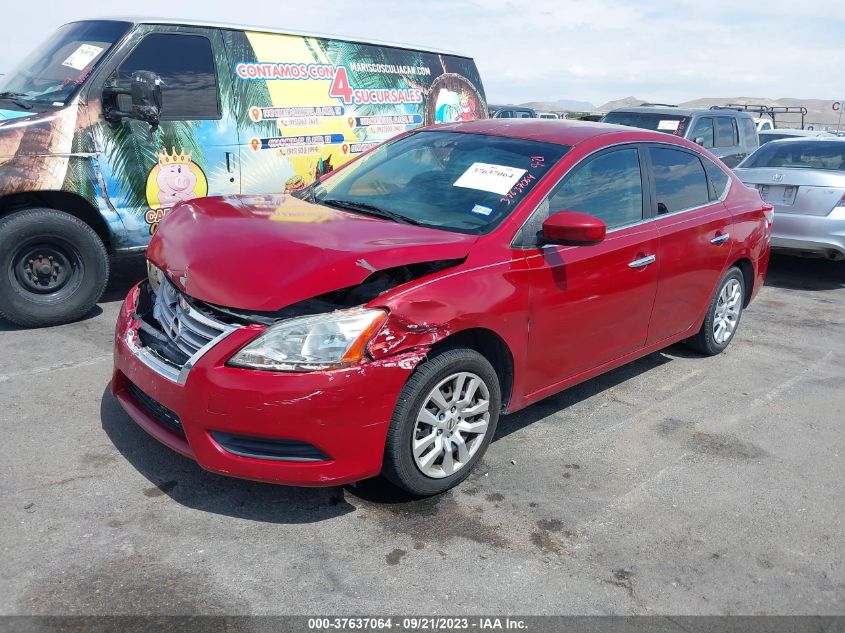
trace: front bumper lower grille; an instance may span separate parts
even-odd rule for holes
[[[131,381],[128,385],[128,390],[139,405],[152,417],[163,426],[176,433],[184,437],[184,430],[180,419],[178,415],[145,393],[135,385]]]
[[[278,439],[235,435],[222,432],[212,432],[211,434],[214,439],[222,448],[230,453],[244,457],[276,461],[309,462],[326,461],[330,458],[313,445],[297,440]]]

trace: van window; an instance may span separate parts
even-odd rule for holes
[[[709,204],[710,198],[707,179],[701,162],[697,156],[689,152],[663,147],[651,147],[650,154],[656,189],[658,214],[671,213]]]
[[[550,195],[549,208],[551,213],[567,210],[585,212],[604,221],[608,229],[622,226],[639,221],[643,218],[643,202],[642,183],[638,151],[634,148],[626,148],[604,153],[578,166],[566,176],[565,181]]]
[[[743,118],[739,120],[742,133],[743,140],[745,144],[754,145],[753,139],[757,132],[753,120],[749,118]]]
[[[146,37],[120,66],[118,78],[120,85],[127,86],[133,73],[140,70],[152,71],[162,79],[162,120],[204,120],[220,118],[216,73],[210,40],[204,36],[176,34],[151,34]]]
[[[116,42],[127,32],[130,23],[111,21],[85,21],[67,24],[61,27],[48,39],[23,60],[15,69],[5,76],[0,75],[0,93],[12,93],[16,101],[53,105],[67,103]]]
[[[704,140],[699,144],[706,148],[714,148],[714,136],[713,119],[710,117],[705,117],[697,120],[694,125],[688,137],[691,140],[695,142],[700,138]]]
[[[736,126],[735,119],[728,117],[717,117],[715,129],[715,147],[731,147],[739,144],[738,134]]]

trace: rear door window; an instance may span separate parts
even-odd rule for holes
[[[550,196],[549,209],[551,213],[567,210],[585,212],[600,219],[611,229],[640,221],[643,217],[643,190],[638,150],[634,148],[625,148],[607,152],[576,166]]]
[[[739,144],[738,136],[735,119],[728,117],[715,117],[715,147],[732,147]]]
[[[753,146],[757,144],[754,139],[757,133],[753,120],[748,118],[744,118],[739,120],[742,133],[743,141],[746,145]]]
[[[658,215],[663,215],[709,204],[710,200],[710,192],[703,165],[697,155],[678,149],[666,147],[652,147],[649,149],[656,190]]]
[[[693,141],[698,143],[706,148],[710,148],[714,147],[714,134],[713,119],[710,117],[704,117],[697,120],[694,124],[688,138]]]

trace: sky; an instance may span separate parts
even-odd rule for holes
[[[503,103],[565,99],[587,100],[595,105],[632,95],[652,101],[675,103],[702,97],[744,97],[842,99],[845,93],[845,5],[840,0],[769,0],[760,3],[731,0],[642,0],[518,1],[506,0],[395,0],[292,2],[222,2],[218,0],[146,0],[141,4],[116,0],[87,0],[83,3],[51,0],[5,3],[0,31],[0,73],[8,72],[29,51],[63,23],[90,17],[134,15],[227,22],[391,41],[456,51],[475,58],[490,102]]]

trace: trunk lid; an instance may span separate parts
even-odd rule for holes
[[[740,168],[733,170],[743,183],[759,190],[762,198],[775,207],[776,212],[820,216],[826,216],[837,206],[845,194],[845,173],[799,168]]]

